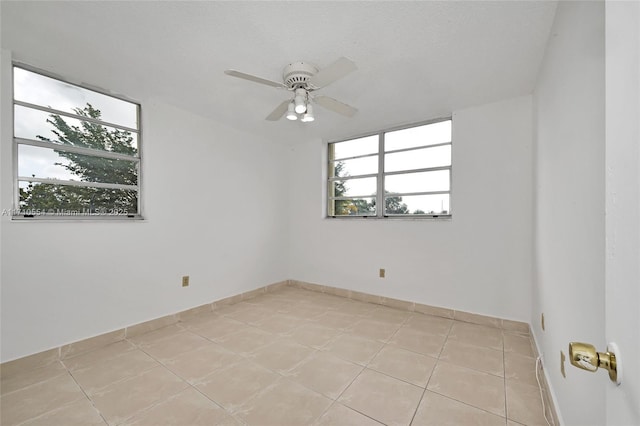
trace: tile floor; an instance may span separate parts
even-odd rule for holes
[[[2,377],[0,405],[2,425],[88,426],[93,425],[387,425],[546,425],[535,375],[535,361],[529,337],[497,329],[365,303],[301,289],[288,287],[144,334],[26,372]]]

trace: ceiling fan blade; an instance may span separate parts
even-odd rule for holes
[[[224,73],[231,76],[251,81],[257,83],[274,87],[279,88],[286,88],[286,86],[282,83],[269,80],[249,74],[244,73],[236,70],[231,69],[229,70],[225,70]]]
[[[314,97],[313,100],[318,104],[325,108],[348,117],[352,117],[358,110],[350,105],[345,104],[330,97],[320,95]]]
[[[307,83],[317,89],[324,87],[344,77],[358,68],[355,63],[347,58],[341,57],[330,65],[322,69],[316,74],[309,79]]]
[[[277,121],[282,118],[283,114],[284,115],[288,108],[288,106],[291,101],[289,100],[285,100],[274,109],[266,118],[266,120],[271,121]]]

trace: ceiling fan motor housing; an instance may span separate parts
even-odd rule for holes
[[[283,71],[283,79],[285,84],[289,89],[302,88],[307,88],[307,81],[318,72],[318,68],[306,62],[294,62],[286,66]]]

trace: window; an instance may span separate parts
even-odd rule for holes
[[[20,66],[14,66],[14,147],[15,181],[14,218],[140,218],[140,108],[137,104],[49,77]]]
[[[450,216],[451,158],[451,118],[401,129],[381,132],[375,135],[328,144],[328,217],[431,217]]]

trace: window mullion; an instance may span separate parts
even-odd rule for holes
[[[376,212],[376,217],[380,218],[384,217],[384,153],[384,139],[385,133],[381,132],[379,135],[379,144],[378,153],[379,151],[378,166],[377,191],[376,202],[378,208]]]
[[[59,144],[43,141],[38,141],[30,139],[20,138],[16,137],[14,139],[18,145],[25,145],[60,151],[69,152],[89,156],[135,162],[140,162],[140,156],[133,156],[110,151],[102,151],[95,149],[73,146],[74,145]]]

